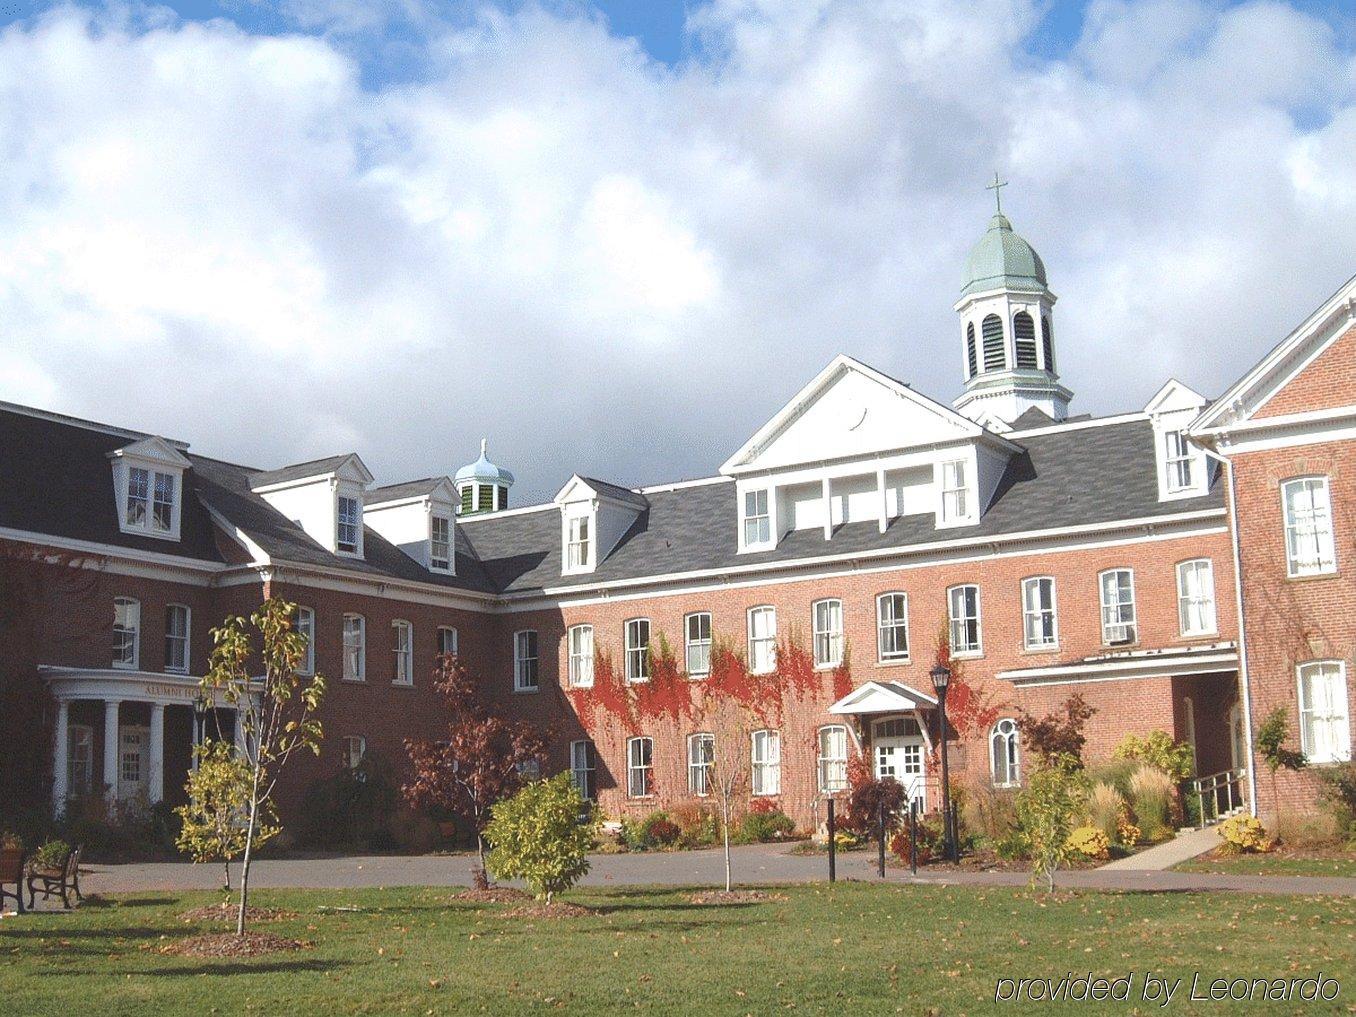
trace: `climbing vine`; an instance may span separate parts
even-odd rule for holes
[[[946,710],[948,724],[963,741],[973,732],[985,732],[995,723],[1002,708],[993,692],[981,693],[965,679],[964,663],[952,657],[948,627],[944,623],[939,633],[936,645],[936,664],[947,667],[951,672],[951,678],[948,684]]]

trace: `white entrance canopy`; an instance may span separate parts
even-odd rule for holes
[[[857,688],[830,706],[828,712],[835,715],[857,715],[903,713],[937,706],[937,699],[901,683],[890,681],[870,681]]]

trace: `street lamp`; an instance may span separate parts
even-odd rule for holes
[[[939,663],[931,669],[930,676],[938,699],[940,718],[941,759],[942,771],[942,802],[944,826],[944,854],[952,861],[956,860],[956,842],[952,821],[949,781],[947,736],[946,701],[947,689],[952,675],[949,668]]]
[[[192,770],[197,770],[199,751],[205,736],[205,723],[209,705],[208,698],[201,688],[197,692],[192,702],[194,721]]]

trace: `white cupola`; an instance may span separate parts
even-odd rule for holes
[[[995,421],[1010,425],[1033,407],[1056,422],[1065,419],[1072,393],[1057,381],[1052,316],[1056,296],[1049,290],[1043,261],[1027,241],[1015,232],[1001,209],[1000,188],[1006,185],[996,177],[992,186],[999,206],[986,232],[969,254],[961,296],[953,308],[960,314],[965,391],[953,404],[957,411],[983,424]]]
[[[454,479],[459,501],[458,515],[466,515],[503,510],[508,507],[508,491],[514,482],[514,475],[489,461],[487,455],[487,439],[482,439],[479,459],[456,471]]]

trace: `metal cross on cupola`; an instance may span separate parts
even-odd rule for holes
[[[986,185],[986,189],[994,190],[997,209],[997,212],[1001,214],[1001,188],[1007,186],[1008,182],[1001,180],[999,172],[995,171],[993,183]]]

